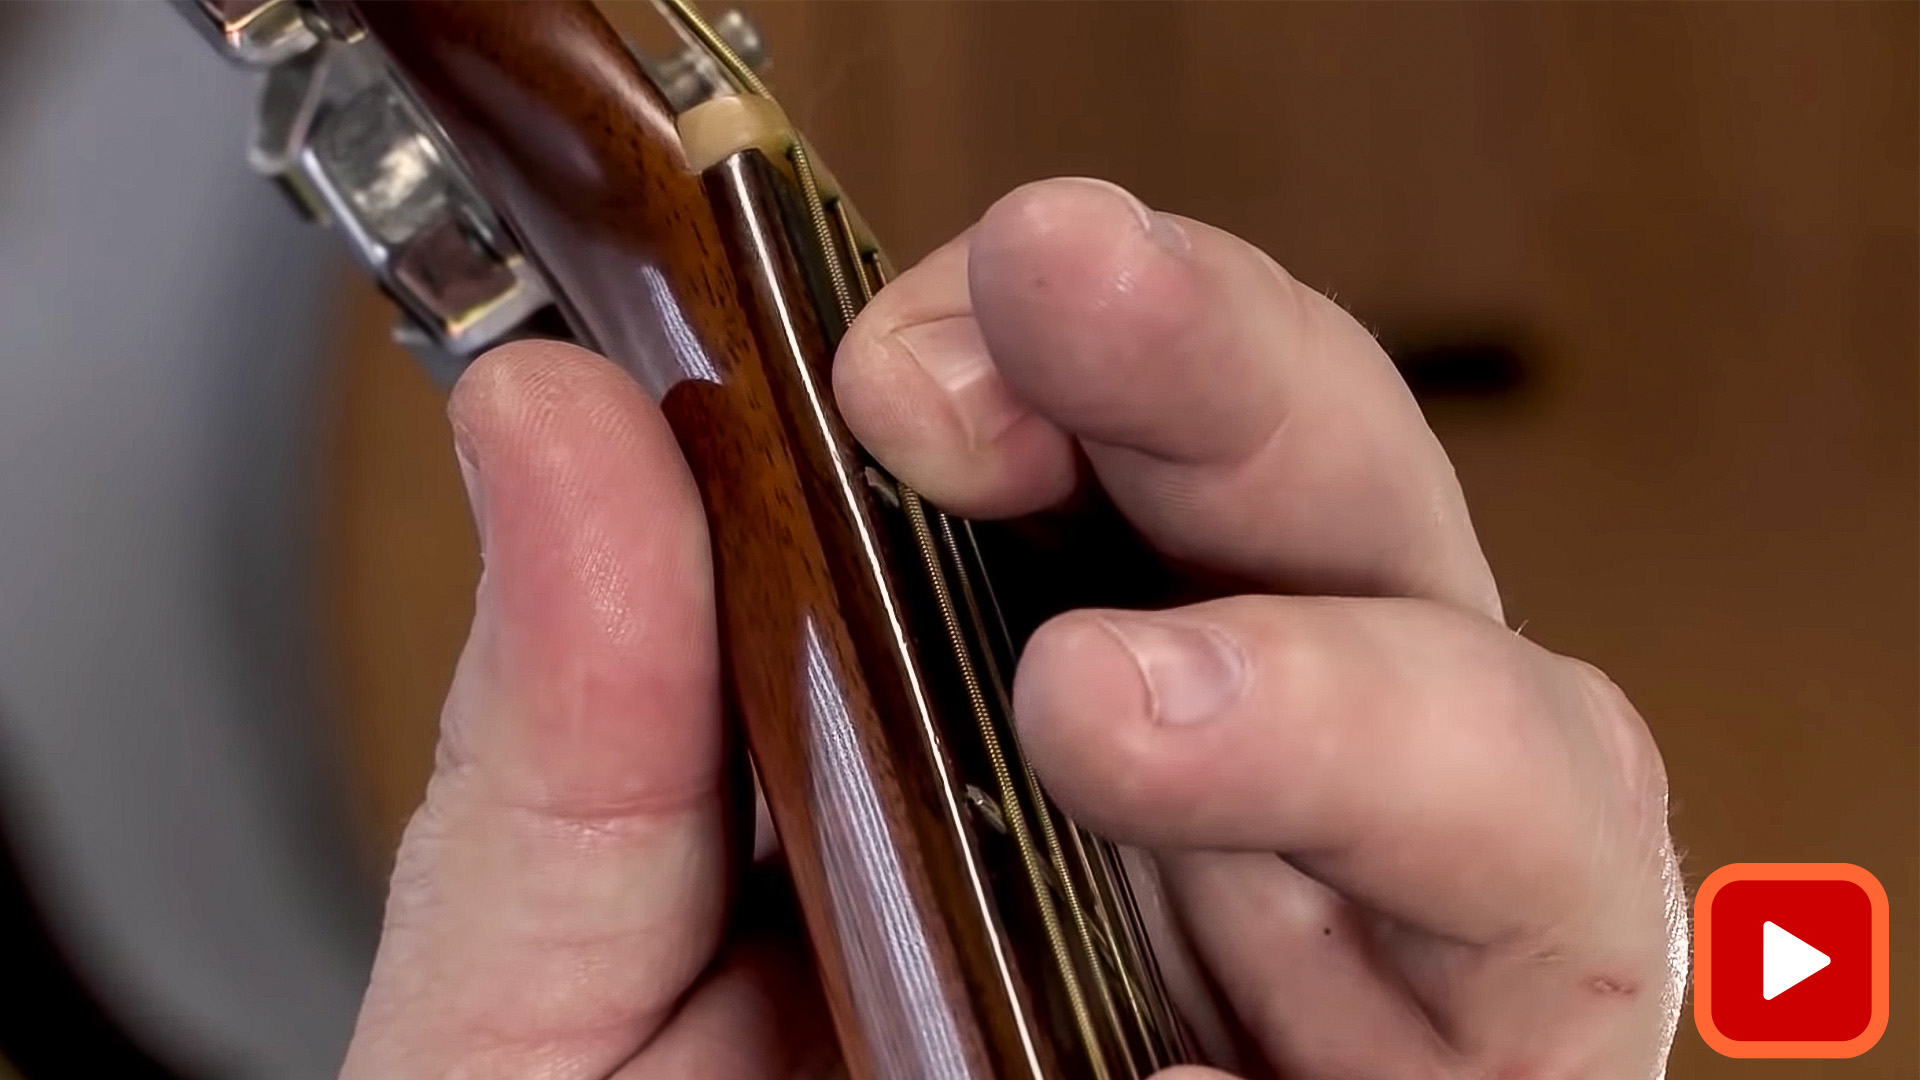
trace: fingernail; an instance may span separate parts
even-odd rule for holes
[[[454,449],[459,470],[468,500],[481,553],[484,558],[487,534],[484,506],[484,488],[475,456],[464,433],[457,426],[454,430]]]
[[[1012,394],[998,374],[976,320],[970,315],[961,315],[900,327],[892,336],[922,370],[940,386],[954,402],[970,443],[976,446],[988,443],[1029,412]]]
[[[1108,628],[1132,654],[1147,690],[1153,721],[1176,726],[1203,723],[1225,712],[1244,693],[1248,680],[1248,666],[1243,650],[1228,636],[1212,628],[1159,616],[1129,615],[1103,618]]]
[[[1170,254],[1183,257],[1190,249],[1191,245],[1187,232],[1173,216],[1152,210],[1125,188],[1111,182],[1095,178],[1071,178],[1078,182],[1106,193],[1124,202],[1139,224],[1143,234],[1152,244]]]

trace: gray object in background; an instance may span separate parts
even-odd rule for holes
[[[320,1078],[336,1072],[371,958],[378,910],[348,846],[312,671],[310,547],[314,434],[329,328],[326,281],[337,267],[333,238],[302,225],[243,164],[253,79],[218,62],[166,4],[21,5],[0,16],[0,403],[0,796],[58,936],[107,1004],[154,1053],[192,1077]]]

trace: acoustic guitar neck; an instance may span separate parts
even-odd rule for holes
[[[1019,747],[1008,689],[1021,644],[1039,620],[1075,602],[1139,599],[1103,585],[1148,582],[1150,562],[1107,519],[1099,546],[1075,548],[1090,519],[1056,528],[988,526],[945,514],[888,473],[852,440],[834,405],[828,376],[836,342],[892,273],[886,257],[830,172],[786,118],[757,71],[761,43],[743,18],[708,21],[686,0],[656,2],[685,48],[667,59],[640,56],[589,2],[294,3],[289,0],[187,0],[188,12],[228,57],[266,70],[251,159],[313,217],[335,227],[402,309],[400,336],[444,379],[489,346],[523,336],[563,337],[596,349],[623,367],[660,402],[703,493],[712,537],[727,685],[798,896],[850,1073],[857,1078],[1138,1078],[1192,1057],[1157,964],[1135,892],[1140,859],[1080,827],[1054,805]]]

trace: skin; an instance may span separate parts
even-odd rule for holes
[[[1251,593],[1164,612],[1073,611],[1042,627],[1020,662],[1014,689],[1020,732],[1038,770],[1070,813],[1114,838],[1152,850],[1182,947],[1172,956],[1197,1026],[1225,1063],[1247,1074],[1310,1078],[1648,1078],[1662,1074],[1685,978],[1685,907],[1667,827],[1665,770],[1646,726],[1606,676],[1509,631],[1451,466],[1391,364],[1359,324],[1243,241],[1199,223],[1151,212],[1112,184],[1071,178],[1021,187],[891,286],[861,315],[837,355],[833,386],[850,427],[881,461],[937,504],[966,516],[1011,516],[1059,505],[1081,484],[1100,483],[1148,540],[1173,559],[1248,583]],[[382,945],[344,1071],[347,1078],[787,1077],[832,1073],[834,1053],[801,943],[771,863],[736,888],[707,541],[697,493],[660,413],[623,373],[578,348],[528,342],[490,352],[459,383],[449,409],[485,552],[475,623],[444,712],[438,768],[399,853]],[[1222,1073],[1186,1067],[1163,1075],[1191,1080]]]

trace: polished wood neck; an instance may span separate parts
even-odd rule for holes
[[[1014,1027],[1018,1013],[979,904],[952,880],[973,862],[957,850],[937,792],[944,766],[923,747],[898,746],[884,729],[889,718],[927,716],[907,682],[909,665],[868,572],[852,573],[835,559],[859,543],[821,532],[847,526],[846,514],[818,514],[808,492],[817,475],[799,460],[822,448],[819,425],[797,424],[774,387],[792,384],[795,368],[770,373],[758,336],[772,333],[747,307],[732,263],[746,219],[736,217],[726,237],[701,178],[685,168],[671,114],[619,38],[589,3],[481,4],[434,2],[361,5],[358,15],[457,149],[475,182],[547,275],[578,335],[627,369],[661,401],[706,499],[715,557],[729,695],[748,732],[755,763],[790,866],[851,1072],[857,1077],[1038,1075],[1043,1067]],[[827,354],[817,326],[799,344],[816,364]]]
[[[704,496],[713,548],[727,695],[742,724],[787,859],[851,1073],[858,1078],[1139,1077],[1184,1057],[1178,1024],[1167,1007],[1116,853],[1055,810],[1018,750],[1006,687],[1017,654],[970,526],[925,504],[856,447],[833,407],[827,376],[835,337],[885,278],[885,260],[798,136],[776,125],[697,174],[690,168],[672,112],[600,12],[584,1],[512,4],[430,0],[353,9],[427,112],[437,119],[474,183],[542,272],[575,334],[625,368],[658,399]],[[716,44],[740,91],[772,106],[759,79]],[[709,30],[688,5],[664,5],[696,39]]]

